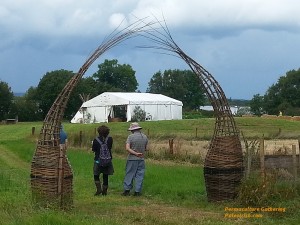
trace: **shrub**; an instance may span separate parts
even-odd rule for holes
[[[270,173],[266,174],[264,180],[259,173],[254,173],[248,178],[244,178],[240,186],[239,193],[237,200],[241,205],[248,206],[265,206],[271,203],[276,202],[281,202],[290,199],[292,199],[299,196],[299,183],[295,184],[294,182],[279,181],[274,173]]]
[[[198,110],[200,111],[187,111],[183,112],[183,119],[194,119],[205,118],[209,118],[214,117],[214,112],[212,111]]]
[[[131,119],[132,122],[136,122],[145,121],[146,116],[146,112],[142,109],[141,108],[140,106],[136,106],[133,112],[134,114]]]

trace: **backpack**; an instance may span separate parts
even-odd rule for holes
[[[107,143],[108,137],[106,137],[104,142],[100,141],[100,140],[97,136],[96,140],[99,142],[100,146],[100,151],[98,161],[99,161],[99,165],[103,167],[107,167],[112,161],[112,157],[107,145]]]

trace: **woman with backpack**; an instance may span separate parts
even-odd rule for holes
[[[94,159],[94,166],[93,170],[94,176],[94,180],[96,188],[96,192],[95,194],[96,196],[101,194],[103,195],[107,195],[108,183],[108,177],[109,175],[113,175],[114,171],[113,165],[112,162],[112,155],[111,151],[113,143],[113,138],[109,136],[110,130],[107,126],[103,125],[97,128],[97,129],[99,136],[94,139],[93,141],[92,150],[95,154]],[[101,185],[100,176],[101,172],[103,175],[103,185]]]

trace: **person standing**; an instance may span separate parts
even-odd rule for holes
[[[141,132],[142,127],[140,127],[138,123],[135,122],[130,124],[128,131],[132,131],[131,132],[126,141],[126,150],[128,154],[125,171],[124,186],[124,191],[122,194],[124,197],[130,195],[130,191],[133,187],[133,182],[135,179],[135,191],[134,196],[140,196],[141,194],[144,177],[145,171],[145,165],[144,156],[147,149],[148,139],[146,135]]]
[[[66,150],[68,146],[67,147],[68,143],[68,138],[66,133],[63,128],[63,125],[60,125],[60,135],[59,133],[60,137],[60,149],[65,150]]]
[[[109,136],[110,130],[107,126],[103,125],[97,128],[97,129],[99,136],[93,140],[92,149],[92,150],[95,154],[94,159],[94,165],[93,169],[95,186],[96,186],[96,191],[95,196],[102,194],[103,195],[107,195],[108,185],[108,177],[109,175],[113,175],[114,171],[113,165],[111,159],[112,161],[112,155],[111,151],[113,144],[113,138]],[[109,155],[110,155],[110,162],[106,165],[102,165],[100,161],[99,160],[100,155],[100,151],[103,151],[103,145],[105,145]],[[103,175],[103,186],[101,186],[100,176],[101,172]]]

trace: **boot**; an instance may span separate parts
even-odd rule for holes
[[[108,185],[103,185],[102,195],[107,195],[107,193]]]
[[[141,196],[141,192],[136,192],[135,191],[134,196]]]
[[[129,196],[130,194],[130,190],[124,190],[124,193],[123,191],[122,196]]]
[[[96,191],[95,196],[100,195],[102,192],[101,184],[100,181],[95,181],[96,189]]]

